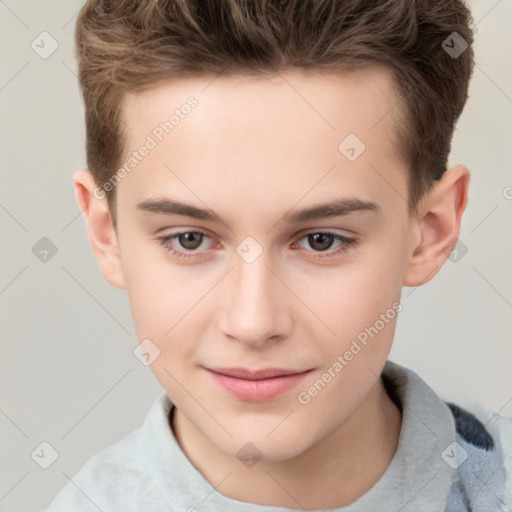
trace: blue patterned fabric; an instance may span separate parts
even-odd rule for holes
[[[451,485],[447,508],[447,512],[495,512],[512,510],[499,498],[503,494],[506,478],[503,462],[503,449],[493,438],[481,421],[469,412],[454,404],[446,402],[454,417],[456,428],[456,445],[454,449],[456,460],[456,465],[460,478]]]

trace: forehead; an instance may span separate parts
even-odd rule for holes
[[[392,200],[398,189],[405,195],[403,168],[400,161],[395,136],[400,107],[391,73],[384,66],[372,66],[351,71],[313,71],[291,70],[268,77],[242,76],[220,77],[211,76],[163,81],[144,92],[126,95],[123,107],[123,119],[126,129],[126,148],[125,161],[150,138],[155,145],[119,186],[129,191],[133,200],[145,199],[144,194],[155,194],[175,184],[192,198],[213,189],[226,195],[230,189],[238,193],[242,185],[251,185],[251,190],[247,190],[247,200],[254,200],[258,191],[270,201],[278,201],[289,191],[289,201],[295,202],[309,189],[311,199],[343,183],[351,195],[362,193],[361,199],[372,200],[380,194]],[[343,151],[355,143],[359,157],[351,161]],[[393,193],[384,190],[386,180],[396,189]],[[184,108],[190,101],[193,97],[196,106]]]
[[[286,115],[290,122],[286,131],[286,122],[278,124],[283,135],[288,131],[298,131],[291,122],[299,119],[310,122],[314,127],[340,131],[351,128],[355,131],[359,126],[361,135],[379,124],[384,132],[394,127],[401,112],[396,87],[390,70],[383,65],[373,64],[353,70],[307,70],[293,69],[266,76],[251,76],[247,75],[225,76],[206,75],[195,78],[164,80],[142,92],[126,94],[123,102],[122,117],[126,126],[143,128],[147,133],[151,128],[151,124],[144,126],[145,120],[151,121],[168,119],[170,114],[193,95],[197,100],[201,108],[194,108],[194,113],[186,124],[191,128],[202,128],[210,121],[232,120],[237,122],[237,127],[248,125],[256,127],[255,120],[266,119],[269,125]]]

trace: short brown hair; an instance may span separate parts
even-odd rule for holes
[[[76,53],[79,66],[79,80],[85,108],[87,164],[99,187],[103,186],[121,165],[125,141],[121,117],[123,99],[126,92],[139,92],[162,80],[188,76],[257,74],[266,75],[292,68],[348,70],[373,63],[384,64],[392,71],[403,121],[396,128],[399,154],[408,169],[409,213],[416,214],[419,202],[446,170],[455,124],[465,105],[474,65],[472,19],[470,10],[462,0],[87,0],[80,13],[75,28]],[[110,212],[115,223],[115,189],[106,193]],[[448,52],[449,48],[465,50],[459,55]]]

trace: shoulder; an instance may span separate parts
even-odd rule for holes
[[[479,448],[487,450],[493,450],[497,441],[503,448],[506,453],[512,446],[512,416],[501,414],[500,411],[478,404],[473,403],[461,404],[455,404],[446,400],[446,403],[450,409],[454,418],[457,433],[469,443]]]
[[[491,487],[495,496],[499,496],[504,503],[512,503],[512,416],[505,415],[493,409],[479,404],[471,403],[460,405],[446,402],[452,413],[455,423],[458,447],[463,453],[460,459],[459,472],[466,485],[468,493],[475,493],[475,500],[482,500],[485,493],[481,493],[481,482],[487,482],[487,487]]]
[[[172,404],[163,390],[148,411],[142,425],[115,443],[101,450],[87,460],[77,473],[66,482],[49,506],[42,512],[83,512],[93,510],[102,510],[102,512],[139,511],[144,505],[144,509],[157,510],[162,508],[161,495],[156,488],[157,482],[153,471],[151,458],[157,455],[170,436],[167,424],[167,415]],[[148,446],[153,450],[152,455],[147,453]]]
[[[450,402],[446,402],[454,418],[457,434],[463,438],[468,443],[478,448],[488,451],[495,447],[495,442],[493,437],[485,425],[487,423],[486,418],[479,419],[475,414],[460,406]]]
[[[144,460],[141,456],[141,429],[139,428],[116,443],[103,449],[88,459],[76,474],[69,479],[55,497],[51,503],[43,512],[66,512],[70,510],[77,512],[83,512],[93,510],[101,510],[105,512],[122,510],[126,511],[137,510],[141,499],[147,504],[153,504],[156,511],[160,503],[157,495],[152,494],[152,484],[147,479],[144,464]]]

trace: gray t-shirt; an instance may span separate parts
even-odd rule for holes
[[[87,511],[118,512],[169,511],[192,512],[281,512],[296,510],[282,507],[251,504],[227,497],[215,490],[189,460],[176,441],[169,423],[172,404],[166,393],[162,392],[150,409],[141,427],[113,445],[102,450],[88,460],[75,476],[62,488],[45,512],[83,512]],[[410,370],[388,361],[382,375],[388,394],[402,410],[402,424],[397,450],[388,468],[374,486],[350,505],[328,510],[343,512],[415,512],[444,511],[449,500],[450,488],[460,478],[457,461],[462,456],[457,451],[455,420],[450,409],[420,377]]]

